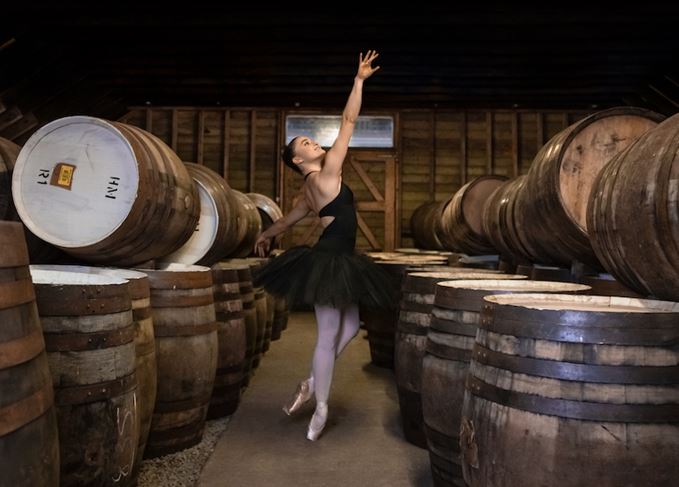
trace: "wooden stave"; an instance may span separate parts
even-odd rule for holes
[[[471,487],[490,485],[516,485],[535,487],[558,477],[563,487],[595,484],[607,487],[622,485],[675,485],[676,473],[668,465],[676,465],[670,459],[677,450],[677,414],[666,412],[668,407],[677,408],[676,390],[679,386],[676,374],[662,369],[676,369],[677,353],[673,346],[677,337],[676,324],[677,303],[611,297],[583,296],[555,296],[564,306],[552,310],[528,309],[520,305],[486,298],[482,319],[482,328],[477,337],[463,408],[462,440],[465,479]],[[544,369],[536,375],[523,373],[520,382],[527,385],[523,392],[511,392],[498,401],[487,396],[494,387],[505,388],[526,364],[526,358],[535,356],[534,349],[526,354],[515,351],[526,340],[530,340],[539,323],[545,329],[572,327],[575,315],[583,335],[563,335],[564,340],[556,340],[561,349],[542,348],[546,351],[536,365],[554,363],[553,353],[573,357],[562,365],[582,364],[581,370],[592,369],[585,379],[570,375],[566,367],[557,373]],[[653,313],[630,313],[624,308],[611,314],[568,307],[568,299],[631,306],[661,306]],[[497,369],[506,382],[486,388],[484,381],[492,380],[487,363],[493,363],[493,354],[484,358],[485,349],[516,358],[508,367]],[[530,323],[530,329],[520,331],[513,352],[500,348],[508,320]],[[625,365],[631,366],[629,374],[615,357],[625,353],[620,347],[630,347]],[[512,418],[500,429],[489,420],[490,416]],[[667,338],[657,341],[644,335],[664,330]],[[545,409],[558,402],[574,402],[576,407]],[[527,392],[536,399],[531,403],[519,402]],[[635,441],[620,441],[620,434],[631,434]],[[513,444],[511,458],[504,458],[508,443]],[[640,390],[654,383],[658,392]],[[524,295],[525,299],[539,299],[541,295]],[[599,334],[590,334],[589,327],[598,328]],[[651,357],[646,365],[639,361],[646,356]],[[643,376],[658,382],[638,381]],[[534,459],[539,457],[545,459],[536,466]],[[573,448],[561,448],[561,444],[572,444]],[[491,446],[486,442],[491,435],[494,439]],[[584,387],[588,381],[597,387]]]

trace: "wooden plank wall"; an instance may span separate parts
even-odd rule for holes
[[[530,110],[426,110],[399,110],[395,149],[400,171],[400,214],[401,241],[396,246],[411,247],[413,243],[410,233],[410,218],[414,210],[424,202],[448,200],[465,182],[484,174],[498,174],[510,177],[526,173],[538,149],[556,133],[589,113],[578,111]],[[289,179],[281,177],[281,171],[288,171],[279,159],[283,113],[282,109],[250,108],[133,107],[121,121],[145,128],[160,138],[176,151],[182,160],[201,163],[224,175],[231,187],[240,191],[261,193],[270,197],[286,212],[291,208],[295,190]],[[285,240],[287,245],[299,243],[309,226],[308,221]],[[366,246],[359,232],[357,247]],[[299,188],[303,180],[293,178]],[[318,229],[312,234],[314,242]]]

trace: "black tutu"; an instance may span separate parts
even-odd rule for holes
[[[312,247],[308,245],[300,245],[292,247],[268,262],[253,274],[253,285],[257,287],[262,286],[271,294],[286,298],[289,308],[311,306],[315,304],[328,305],[339,308],[358,303],[360,307],[368,309],[388,308],[393,309],[398,306],[397,291],[389,275],[368,256],[354,251],[352,245],[340,239],[326,238],[320,240]]]

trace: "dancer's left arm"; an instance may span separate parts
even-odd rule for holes
[[[354,79],[354,84],[343,113],[342,119],[338,136],[334,144],[328,151],[325,157],[325,162],[322,172],[339,176],[341,172],[343,163],[347,153],[350,140],[354,130],[355,124],[358,118],[362,101],[362,96],[363,82],[378,70],[379,66],[373,68],[370,64],[380,55],[375,51],[371,50],[367,52],[364,58],[361,52],[359,56],[359,64],[357,73]]]

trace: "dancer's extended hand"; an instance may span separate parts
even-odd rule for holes
[[[264,237],[261,233],[257,239],[254,248],[255,253],[260,257],[264,257],[268,256],[270,249],[272,238],[268,237]]]
[[[360,53],[359,58],[359,63],[357,75],[358,78],[364,80],[368,78],[378,70],[381,68],[377,65],[374,69],[371,65],[372,61],[376,59],[379,55],[375,50],[369,50],[363,58],[363,53]]]

